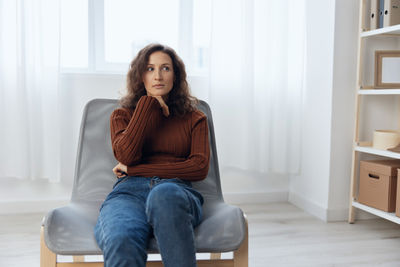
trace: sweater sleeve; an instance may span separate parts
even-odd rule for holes
[[[145,177],[155,173],[159,173],[162,174],[162,178],[175,178],[177,177],[185,180],[196,181],[205,179],[207,177],[209,166],[210,152],[208,134],[207,118],[204,114],[198,115],[200,113],[194,112],[197,115],[191,115],[196,118],[192,118],[192,129],[191,150],[190,154],[185,161],[178,162],[164,163],[140,164],[133,166],[128,166],[128,175],[141,175]]]
[[[162,115],[161,106],[156,98],[144,95],[140,98],[132,115],[128,109],[117,109],[111,114],[110,121],[111,139],[113,151],[116,159],[121,163],[129,166],[140,162],[142,155],[142,149],[145,138],[158,124]]]

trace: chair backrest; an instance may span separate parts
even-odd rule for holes
[[[74,181],[71,202],[79,203],[94,204],[100,206],[116,181],[112,169],[117,163],[112,151],[109,122],[112,111],[118,107],[118,101],[110,99],[94,99],[87,103],[85,107],[82,119],[79,139]],[[206,202],[223,201],[220,182],[220,178],[212,117],[209,105],[205,101],[200,101],[198,108],[207,116],[208,120],[210,148],[210,165],[207,179],[192,184],[203,196]]]

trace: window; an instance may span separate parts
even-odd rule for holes
[[[136,1],[128,0],[104,0],[104,20],[105,62],[117,62],[126,63],[127,58],[129,59],[134,55],[146,44],[152,42],[160,42],[173,47],[178,47],[179,29],[179,0],[168,1],[162,0],[158,0],[144,1],[140,0]],[[146,10],[149,12],[142,12]]]
[[[61,3],[61,36],[60,59],[62,67],[67,68],[83,69],[88,68],[88,1],[82,0],[63,0]]]
[[[186,65],[188,73],[193,75],[206,73],[208,61],[209,51],[211,16],[211,0],[150,0],[146,1],[134,0],[61,0],[61,66],[64,71],[126,72],[130,62],[140,49],[149,43],[158,42],[173,47],[183,59]]]

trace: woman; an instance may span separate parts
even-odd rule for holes
[[[120,100],[121,107],[113,112],[110,119],[111,138],[114,155],[119,162],[113,170],[118,179],[110,193],[102,205],[95,231],[96,240],[103,252],[105,267],[118,266],[145,266],[147,258],[146,249],[150,238],[154,235],[157,241],[164,267],[185,267],[196,266],[194,235],[193,229],[199,224],[201,219],[203,199],[199,192],[192,188],[191,181],[203,180],[208,175],[209,155],[208,129],[206,116],[200,111],[196,109],[197,99],[190,95],[183,62],[171,48],[158,44],[151,44],[142,49],[131,63],[127,78],[127,95]]]

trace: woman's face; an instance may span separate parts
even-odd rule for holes
[[[167,54],[160,51],[156,51],[150,55],[148,63],[145,71],[143,75],[143,82],[148,96],[161,96],[166,100],[169,93],[173,87],[174,79],[174,74],[172,61],[171,57]]]

